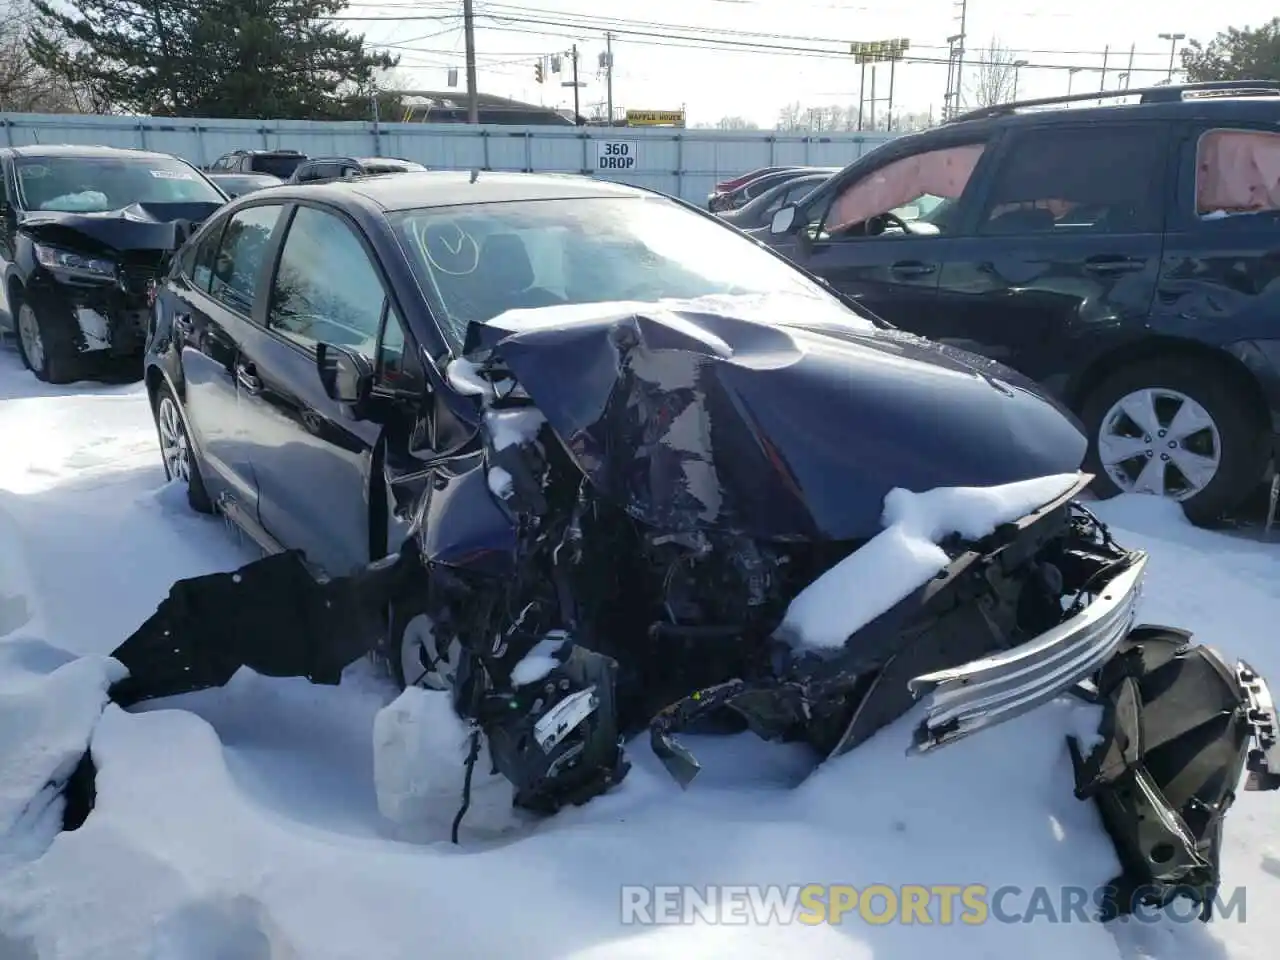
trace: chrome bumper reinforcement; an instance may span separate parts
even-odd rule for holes
[[[916,699],[927,696],[925,717],[914,732],[911,754],[924,752],[1019,716],[1063,694],[1093,675],[1112,655],[1133,625],[1147,562],[1147,553],[1133,550],[1129,564],[1120,569],[1086,609],[1051,630],[1019,646],[955,668],[919,676],[909,681],[909,690]]]
[[[1246,697],[1251,740],[1247,763],[1248,774],[1245,789],[1249,791],[1270,791],[1280,788],[1280,727],[1274,700],[1266,682],[1247,662],[1239,661],[1236,666],[1236,677]]]

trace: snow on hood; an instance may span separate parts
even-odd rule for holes
[[[988,488],[939,488],[918,494],[898,487],[886,495],[883,516],[884,530],[817,579],[792,600],[776,635],[795,645],[817,648],[841,647],[851,635],[921,587],[951,562],[938,543],[953,533],[972,541],[984,538],[1002,524],[1018,520],[1071,489],[1083,475],[1076,473],[1050,476]]]

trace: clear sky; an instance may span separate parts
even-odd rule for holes
[[[687,110],[688,123],[712,123],[724,116],[739,116],[772,127],[783,104],[798,101],[805,107],[858,104],[860,69],[846,53],[849,41],[907,38],[917,62],[903,62],[895,70],[894,111],[938,111],[946,85],[947,38],[959,33],[960,4],[951,0],[641,0],[475,0],[479,90],[552,106],[572,106],[572,90],[558,86],[569,74],[536,84],[533,65],[539,56],[562,53],[578,43],[583,110],[605,98],[604,74],[597,69],[608,29],[613,33],[614,109]],[[1226,27],[1260,26],[1278,11],[1259,0],[1167,0],[1127,3],[1122,0],[970,0],[967,11],[966,80],[971,82],[993,38],[1029,64],[1019,70],[1018,95],[1023,98],[1100,88],[1105,50],[1109,47],[1107,87],[1118,87],[1135,45],[1133,86],[1165,79],[1171,44],[1160,33],[1178,33],[1206,42]],[[421,89],[447,89],[447,70],[458,68],[458,90],[465,90],[461,0],[352,0],[347,26],[402,57],[398,78]],[[890,68],[878,67],[876,97],[886,97]]]

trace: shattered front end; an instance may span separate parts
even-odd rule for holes
[[[545,814],[611,790],[628,774],[624,742],[647,730],[652,750],[682,786],[691,786],[700,768],[680,733],[752,731],[764,739],[808,744],[817,764],[842,755],[910,713],[919,717],[903,749],[927,755],[1067,694],[1102,704],[1101,744],[1087,752],[1075,743],[1077,797],[1096,802],[1124,866],[1111,912],[1184,894],[1207,904],[1218,884],[1221,822],[1246,766],[1257,790],[1280,787],[1275,708],[1264,680],[1243,664],[1234,669],[1177,630],[1135,625],[1148,557],[1121,545],[1079,499],[1092,478],[1077,471],[1076,430],[1045,403],[962,368],[900,370],[851,334],[788,333],[778,323],[752,326],[728,314],[632,314],[618,308],[566,324],[515,319],[476,333],[485,343],[450,365],[439,388],[476,401],[473,438],[427,469],[408,537],[398,553],[356,576],[315,583],[297,554],[266,558],[234,572],[178,582],[157,614],[114,653],[131,674],[112,695],[125,703],[225,683],[239,666],[327,683],[362,652],[381,651],[399,665],[400,680],[445,696],[472,731],[469,769],[485,747],[519,807]],[[964,399],[948,429],[931,436],[926,458],[899,437],[909,426],[936,422],[936,406],[902,413],[907,389]],[[816,596],[833,601],[822,631],[797,628]],[[865,428],[863,449],[848,437]]]

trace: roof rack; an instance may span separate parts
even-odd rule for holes
[[[969,111],[946,121],[947,124],[1012,115],[1025,108],[1068,104],[1088,101],[1107,100],[1138,96],[1142,104],[1152,103],[1181,102],[1186,94],[1205,96],[1221,95],[1244,96],[1280,96],[1280,80],[1236,80],[1146,87],[1130,89],[1097,91],[1017,101]]]

